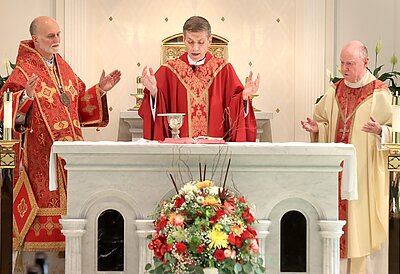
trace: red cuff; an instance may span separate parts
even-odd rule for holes
[[[20,113],[25,114],[27,113],[29,109],[33,102],[34,98],[33,97],[28,99],[24,102],[24,103],[20,105],[19,110]]]

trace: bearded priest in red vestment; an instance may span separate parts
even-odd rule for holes
[[[339,218],[347,221],[340,243],[341,267],[341,274],[350,274],[388,273],[388,248],[387,243],[388,235],[389,193],[388,188],[389,180],[387,166],[387,150],[382,149],[382,144],[391,142],[391,111],[391,94],[386,85],[376,78],[367,70],[368,60],[367,48],[360,41],[351,41],[341,50],[341,71],[344,78],[330,87],[315,107],[313,119],[307,117],[307,121],[302,121],[303,128],[311,133],[311,142],[332,142],[353,144],[356,148],[357,158],[357,164],[358,200],[347,200],[339,196]],[[341,187],[341,176],[339,176],[339,195]]]
[[[145,96],[138,113],[143,119],[143,135],[145,139],[162,140],[171,136],[166,117],[159,117],[158,114],[171,113],[185,113],[183,125],[180,129],[180,137],[191,137],[206,136],[223,138],[227,141],[256,141],[256,122],[251,102],[249,97],[257,92],[260,80],[259,75],[253,81],[251,72],[244,88],[231,65],[222,59],[213,56],[208,52],[208,48],[211,43],[211,26],[205,18],[198,16],[193,16],[186,21],[183,27],[183,36],[186,52],[180,57],[161,66],[154,75],[152,68],[145,67],[142,74],[142,78],[145,89]]]
[[[100,127],[108,124],[108,114],[106,94],[120,79],[120,72],[116,70],[106,76],[103,70],[98,84],[87,90],[85,85],[73,71],[64,59],[58,53],[60,42],[60,27],[54,19],[43,16],[33,20],[30,26],[31,40],[22,41],[20,44],[15,68],[0,92],[0,98],[2,102],[4,93],[8,90],[13,93],[13,138],[22,140],[21,145],[17,150],[22,165],[14,169],[14,178],[16,182],[14,186],[13,225],[13,246],[16,251],[63,251],[65,246],[64,239],[59,221],[61,215],[66,214],[66,191],[67,183],[66,172],[64,168],[65,162],[61,159],[57,158],[57,175],[58,189],[51,191],[49,187],[49,162],[51,146],[56,141],[83,141],[81,126],[91,126]],[[1,106],[1,117],[3,117],[3,110]]]

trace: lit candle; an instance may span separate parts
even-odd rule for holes
[[[11,134],[12,130],[12,93],[8,90],[4,93],[3,98],[3,117],[4,115],[3,124],[3,139],[6,140],[11,140],[12,138]]]

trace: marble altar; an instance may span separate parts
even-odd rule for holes
[[[222,145],[204,145],[196,144],[184,145],[132,142],[54,142],[53,152],[66,160],[66,168],[68,172],[68,211],[61,221],[66,239],[66,274],[97,273],[109,273],[97,270],[97,228],[99,216],[106,210],[113,209],[120,213],[124,220],[124,261],[123,270],[115,273],[145,273],[144,265],[151,260],[152,254],[147,248],[147,237],[152,231],[152,222],[149,215],[154,212],[157,202],[173,193],[173,187],[169,179],[170,172],[180,184],[192,178],[198,178],[198,162],[207,163],[207,178],[213,174],[213,181],[222,181],[228,158],[232,158],[228,180],[228,187],[239,189],[249,201],[256,205],[257,230],[260,237],[260,249],[264,258],[268,274],[282,273],[280,269],[280,232],[282,215],[290,211],[300,212],[306,220],[306,273],[315,274],[339,274],[339,239],[344,222],[338,220],[337,195],[338,191],[337,178],[342,160],[349,173],[343,174],[347,184],[348,196],[356,198],[355,150],[353,146],[348,144],[288,143],[230,143]]]

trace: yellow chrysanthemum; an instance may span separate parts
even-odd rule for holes
[[[211,196],[207,196],[204,198],[203,205],[204,206],[216,206],[220,205],[219,199],[218,201],[215,197]]]
[[[220,249],[222,248],[226,248],[228,244],[228,235],[222,231],[214,228],[211,232],[210,231],[209,237],[211,241],[209,245],[210,245],[211,248],[216,248]]]
[[[207,187],[209,187],[213,185],[213,182],[209,180],[206,180],[199,182],[195,185],[200,189],[203,189]]]

